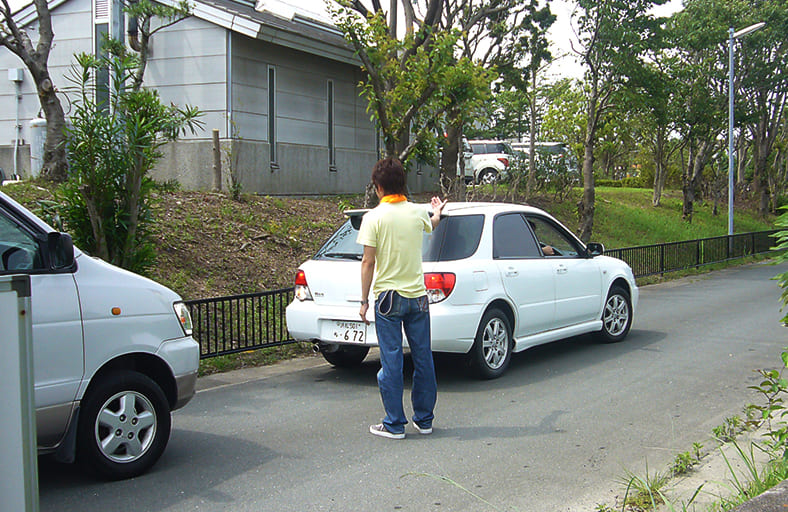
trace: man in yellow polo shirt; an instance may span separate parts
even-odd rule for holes
[[[408,202],[405,196],[406,178],[402,164],[395,158],[387,158],[376,162],[371,179],[381,203],[364,216],[357,240],[364,248],[361,270],[362,284],[362,302],[359,315],[367,323],[368,299],[374,276],[375,326],[380,350],[381,366],[377,378],[386,415],[382,423],[369,426],[370,434],[393,439],[404,439],[406,420],[403,405],[403,361],[402,332],[404,328],[410,349],[414,370],[411,397],[414,414],[412,418],[417,431],[422,434],[431,434],[437,395],[437,386],[431,348],[429,306],[422,270],[422,234],[431,232],[439,223],[441,213],[446,202],[434,196],[431,201],[432,218],[424,206]]]

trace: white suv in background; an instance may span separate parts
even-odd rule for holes
[[[465,167],[464,174],[466,182],[474,182],[478,184],[492,183],[504,176],[512,158],[513,151],[507,142],[492,140],[463,140],[463,155]]]

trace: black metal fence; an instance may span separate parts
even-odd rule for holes
[[[200,359],[286,344],[294,342],[287,330],[285,322],[285,308],[293,299],[293,288],[276,290],[233,296],[184,301],[191,313],[193,324],[193,336],[200,344]]]
[[[628,263],[632,269],[636,278],[695,268],[707,265],[769,252],[777,244],[773,236],[779,230],[770,230],[686,241],[608,250],[604,252],[607,255],[621,259]]]
[[[293,343],[285,324],[285,308],[293,299],[293,287],[277,290],[241,295],[185,301],[193,318],[193,335],[200,345],[200,359]],[[631,266],[636,277],[642,277],[688,269],[769,252],[777,244],[772,235],[779,230],[772,230],[686,241],[608,250],[604,254],[624,260]]]

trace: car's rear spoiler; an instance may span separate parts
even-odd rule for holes
[[[343,211],[344,215],[350,219],[352,227],[357,230],[359,230],[361,223],[362,217],[371,209],[350,209]],[[431,218],[433,213],[431,210],[428,213]],[[441,217],[444,218],[443,214]]]
[[[350,209],[343,212],[345,216],[349,218],[354,229],[359,230],[361,222],[363,215],[367,213],[370,209]]]

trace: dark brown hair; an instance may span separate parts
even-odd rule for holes
[[[371,180],[373,184],[382,188],[385,194],[406,194],[406,178],[403,166],[399,160],[392,157],[379,160],[373,168]]]

